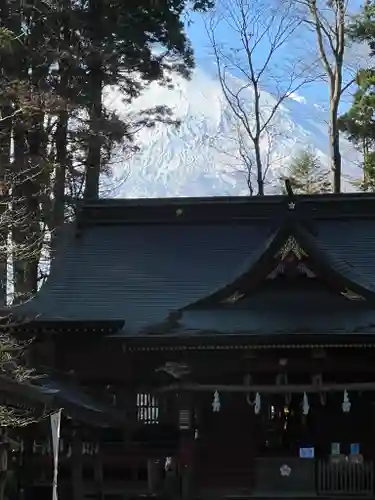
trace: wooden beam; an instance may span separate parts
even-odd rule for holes
[[[179,383],[173,384],[156,389],[155,392],[161,393],[166,392],[177,392],[181,391],[202,392],[226,392],[253,393],[257,392],[262,393],[276,394],[291,393],[298,393],[343,392],[344,390],[351,391],[375,391],[375,381],[370,382],[340,383],[339,384],[331,383],[323,383],[320,385],[310,384],[256,385],[247,386],[245,385],[204,384],[190,383]]]

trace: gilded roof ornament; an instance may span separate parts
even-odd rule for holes
[[[237,302],[243,298],[245,294],[237,291],[225,298],[220,302],[228,304],[233,304]]]
[[[359,301],[364,300],[366,299],[362,296],[358,294],[347,288],[340,294],[342,295],[350,300],[355,301]]]
[[[290,235],[288,238],[279,251],[278,250],[277,256],[280,257],[280,260],[284,260],[289,254],[293,254],[298,260],[302,260],[302,258],[307,257],[307,254],[300,245],[294,236]]]

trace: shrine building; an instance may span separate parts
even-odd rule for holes
[[[59,500],[124,500],[142,496],[194,499],[251,498],[374,497],[375,424],[375,196],[370,194],[135,200],[108,199],[84,204],[75,222],[60,230],[60,249],[52,263],[50,277],[31,301],[16,308],[13,314],[22,320],[18,335],[33,338],[33,363],[46,373],[88,394],[99,406],[81,404],[74,415],[62,420],[58,480]],[[29,472],[24,484],[25,498],[50,499],[53,463],[43,423],[25,429],[23,467]]]

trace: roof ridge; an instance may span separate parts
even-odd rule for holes
[[[103,206],[107,205],[112,206],[127,206],[132,205],[141,206],[179,204],[220,203],[224,202],[227,203],[264,203],[286,201],[289,195],[283,194],[274,194],[276,195],[252,196],[215,196],[193,197],[171,197],[149,198],[100,198],[96,200],[88,200],[83,202],[81,206]],[[351,192],[349,193],[327,193],[305,194],[293,194],[295,198],[301,201],[312,200],[320,201],[325,200],[331,201],[333,200],[340,201],[348,199],[371,199],[375,201],[375,193],[363,192]]]
[[[293,209],[300,217],[308,219],[331,218],[375,218],[375,193],[349,193],[342,194],[299,195],[294,198],[295,202],[291,203],[288,195],[281,195],[258,197],[165,198],[155,199],[103,199],[82,204],[76,221],[80,227],[99,225],[150,224],[191,224],[214,223],[225,224],[229,222],[243,223],[249,220],[266,220],[277,217],[283,217]]]

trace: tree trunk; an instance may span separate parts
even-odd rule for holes
[[[101,49],[101,44],[102,40],[100,27],[102,20],[103,0],[90,0],[89,4],[92,32],[92,41],[93,47],[89,62],[89,79],[90,83],[89,98],[90,134],[89,138],[87,164],[86,164],[85,187],[84,195],[86,199],[97,199],[99,195],[99,183],[101,163],[101,147],[102,143],[101,136],[102,98],[103,75]]]
[[[13,159],[12,212],[13,268],[14,290],[14,302],[18,303],[28,298],[37,290],[41,235],[39,201],[41,178],[41,164],[44,160],[45,155],[44,112],[33,109],[31,116],[27,116],[22,113],[22,101],[24,96],[20,95],[20,99],[16,96],[15,103],[18,113],[13,125]],[[14,78],[19,81],[29,82],[31,92],[35,95],[44,77],[48,72],[48,68],[42,64],[43,58],[37,50],[42,42],[42,34],[35,28],[36,37],[28,40],[28,55],[21,47],[21,54],[12,54],[13,64]],[[15,33],[21,32],[23,23],[22,1],[13,20],[12,29]]]
[[[10,117],[0,123],[0,216],[5,219],[0,228],[0,243],[1,247],[0,256],[0,302],[2,306],[5,306],[7,301],[7,271],[8,245],[9,225],[7,221],[7,214],[8,208],[7,204],[9,193],[9,187],[7,183],[7,177],[10,171],[11,151],[11,142],[12,120],[11,116],[12,112],[11,106],[7,104],[1,107],[1,115],[3,118]]]
[[[329,129],[329,148],[331,168],[333,179],[333,193],[341,193],[341,176],[342,170],[341,166],[340,139],[339,133],[337,111],[334,107],[330,112]]]
[[[66,178],[69,161],[68,150],[68,131],[69,119],[68,104],[71,73],[70,62],[61,57],[59,61],[59,80],[58,93],[63,100],[61,109],[59,110],[57,126],[55,135],[56,151],[56,159],[55,178],[53,188],[53,207],[52,220],[50,226],[52,232],[51,239],[51,251],[53,254],[58,245],[58,235],[57,230],[65,223],[65,200]],[[61,46],[61,53],[63,53],[72,45],[70,21],[71,11],[71,5],[70,0],[61,0],[61,13],[60,18],[62,33],[60,42]]]
[[[8,453],[7,448],[5,444],[1,444],[0,447],[0,500],[5,500],[5,491],[7,479],[8,469]]]
[[[25,190],[27,218],[27,232],[25,232],[25,243],[27,256],[26,261],[27,270],[26,275],[27,284],[25,282],[26,292],[28,297],[36,293],[38,288],[39,266],[43,243],[43,235],[41,225],[41,213],[39,200],[49,180],[48,173],[46,178],[45,172],[49,170],[45,168],[46,155],[46,141],[44,125],[45,115],[43,112],[36,112],[32,119],[31,129],[28,134],[28,151],[31,179],[25,183]]]
[[[330,85],[330,99],[329,122],[329,143],[330,165],[333,177],[332,181],[334,193],[341,193],[341,181],[342,171],[340,145],[340,132],[338,122],[339,105],[342,91],[342,59],[337,55],[335,70],[331,78]]]
[[[27,267],[22,248],[25,238],[25,220],[26,216],[24,198],[24,188],[23,184],[24,178],[26,158],[26,148],[25,131],[18,114],[17,122],[14,126],[13,133],[13,171],[15,175],[15,179],[12,188],[12,212],[11,216],[12,220],[13,263],[14,303],[19,303],[25,298],[26,292],[26,277]]]
[[[38,177],[40,165],[40,155],[36,155],[34,148],[40,149],[40,138],[35,139],[37,143],[33,144],[34,138],[31,139],[31,154],[29,158],[26,137],[26,131],[23,124],[20,120],[14,127],[14,170],[16,176],[12,193],[12,222],[14,290],[14,302],[18,303],[29,298],[37,291],[38,279],[38,267],[41,249],[41,243],[42,237],[40,223],[40,214],[38,197],[39,191],[39,181]]]
[[[254,142],[255,155],[257,174],[258,196],[264,196],[264,181],[263,168],[259,140],[259,136]]]
[[[52,251],[56,250],[57,244],[58,244],[56,232],[63,224],[65,219],[65,192],[67,161],[67,148],[68,142],[67,137],[68,117],[68,113],[65,109],[60,112],[56,132],[56,155],[57,165],[55,169],[54,194],[52,229],[53,233],[52,236],[51,247]]]

